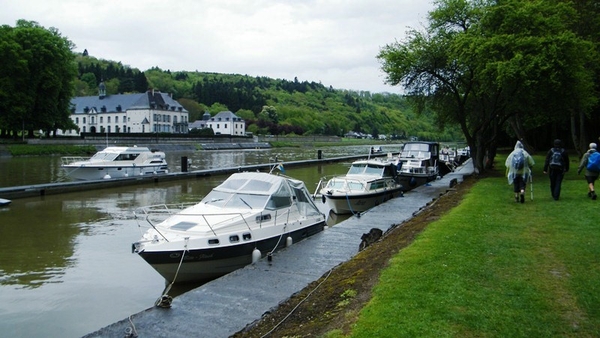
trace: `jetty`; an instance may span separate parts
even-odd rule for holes
[[[135,337],[192,337],[196,336],[221,338],[231,336],[258,321],[266,313],[275,309],[280,304],[326,274],[340,264],[349,260],[358,253],[362,235],[369,232],[371,228],[378,228],[384,232],[411,218],[434,200],[451,190],[467,176],[473,173],[473,162],[469,159],[450,173],[439,179],[416,188],[399,197],[390,200],[364,212],[359,217],[354,216],[298,243],[274,253],[270,259],[264,259],[194,289],[174,298],[170,307],[166,308],[153,306],[143,311],[91,333],[83,337],[114,337],[118,336]]]

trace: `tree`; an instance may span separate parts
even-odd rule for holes
[[[2,122],[5,127],[16,131],[24,128],[29,130],[29,137],[33,137],[33,131],[40,129],[50,132],[59,129],[69,129],[74,126],[70,119],[70,100],[74,91],[74,81],[77,71],[72,50],[74,45],[54,28],[46,29],[31,21],[19,20],[14,28],[2,25],[0,37],[0,52],[3,57],[3,66],[0,72],[0,111],[3,116]]]
[[[572,109],[575,101],[584,102],[590,97],[589,82],[583,66],[593,54],[588,43],[579,38],[569,30],[568,24],[575,14],[566,3],[517,0],[498,1],[438,0],[436,9],[429,14],[429,26],[424,31],[410,30],[407,41],[386,45],[378,56],[387,75],[386,81],[393,85],[402,84],[420,111],[430,106],[435,112],[439,124],[458,123],[470,147],[476,171],[483,171],[493,164],[499,136],[510,124],[517,137],[524,138],[526,128],[530,129],[561,117],[561,112]],[[558,100],[566,96],[575,97],[571,100]],[[588,109],[590,104],[582,104],[580,109]]]

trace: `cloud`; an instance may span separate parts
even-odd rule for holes
[[[47,28],[54,27],[77,46],[75,51],[82,52],[85,48],[93,57],[117,61],[144,71],[156,65],[161,69],[246,74],[250,75],[320,82],[324,85],[340,89],[400,92],[399,88],[384,85],[384,77],[376,57],[381,47],[403,37],[409,27],[418,28],[425,21],[427,12],[433,9],[432,4],[419,0],[378,0],[366,1],[316,0],[300,1],[184,0],[175,1],[133,0],[76,1],[72,0],[24,0],[17,3],[6,3],[0,16],[0,23],[13,26],[19,18],[34,21]]]

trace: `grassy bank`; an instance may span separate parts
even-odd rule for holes
[[[512,189],[504,176],[483,179],[476,184],[461,203],[447,215],[429,225],[413,244],[396,255],[382,274],[369,303],[363,308],[350,336],[357,337],[550,337],[556,336],[600,337],[600,224],[597,220],[600,200],[594,201],[588,198],[585,180],[576,174],[576,166],[566,175],[560,201],[555,201],[550,197],[548,177],[542,174],[543,157],[535,157],[534,182],[534,201],[530,200],[530,186],[525,204],[514,203]],[[504,173],[504,158],[498,158],[498,172]],[[337,331],[332,331],[330,337],[344,336]]]

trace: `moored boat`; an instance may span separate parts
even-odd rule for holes
[[[156,150],[152,150],[146,147],[134,147],[107,147],[103,150],[98,152],[90,158],[78,157],[62,157],[62,168],[70,178],[77,180],[95,180],[141,176],[146,175],[155,175],[168,173],[168,168],[164,153]]]
[[[403,148],[397,160],[398,172],[399,180],[405,191],[410,190],[434,180],[440,175],[439,168],[439,143],[435,142],[417,141],[412,141],[404,144]]]
[[[219,277],[249,264],[259,258],[317,233],[323,230],[326,218],[315,205],[303,182],[281,175],[256,172],[243,172],[233,174],[221,184],[215,188],[198,203],[190,205],[168,206],[164,205],[141,208],[136,213],[136,218],[144,218],[150,226],[138,242],[133,243],[132,249],[168,281],[172,283],[189,282],[205,282]]]
[[[327,203],[333,213],[340,214],[353,214],[365,211],[394,197],[396,197],[402,194],[402,187],[398,180],[396,168],[395,164],[387,160],[373,159],[355,160],[346,174],[329,179],[323,178],[317,189],[319,189],[324,203]],[[321,189],[321,184],[325,184]]]

